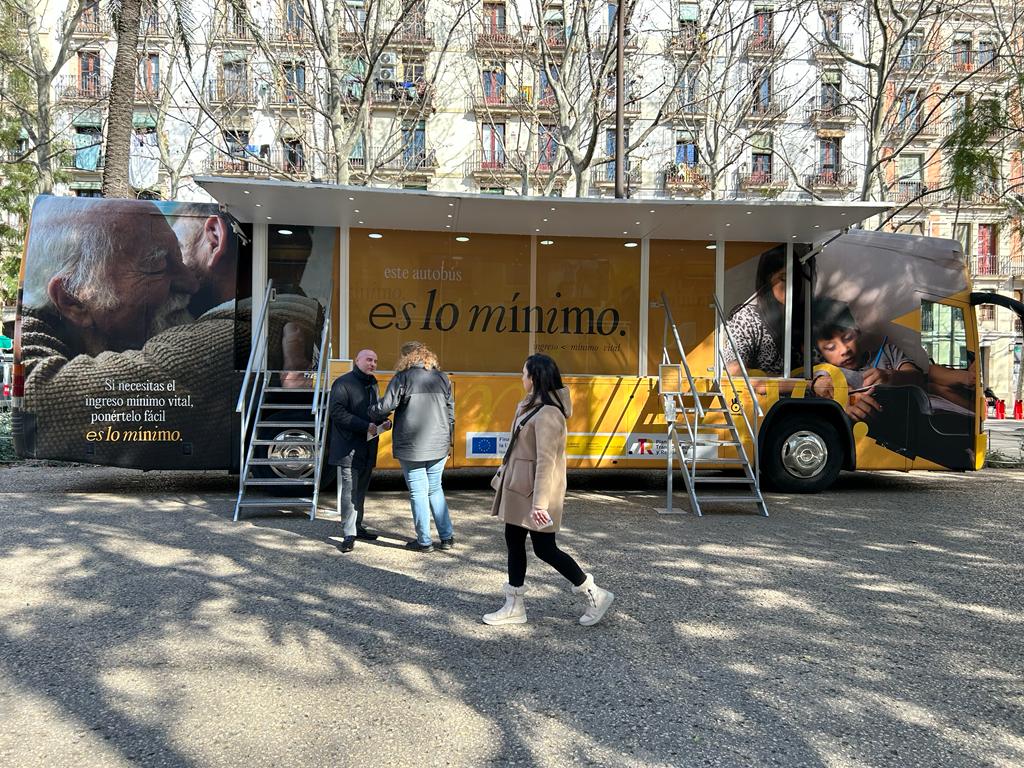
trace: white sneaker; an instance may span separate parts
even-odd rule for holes
[[[587,573],[585,582],[579,586],[572,587],[573,592],[584,595],[588,604],[586,612],[579,619],[580,625],[591,626],[596,624],[602,619],[614,600],[614,594],[610,591],[598,587],[595,583],[592,575]]]
[[[505,604],[497,611],[483,616],[483,622],[489,625],[523,624],[527,622],[527,617],[525,604],[526,585],[516,588],[507,583],[502,587],[506,598]]]

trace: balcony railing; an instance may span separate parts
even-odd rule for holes
[[[993,50],[962,50],[949,53],[946,59],[946,71],[952,73],[974,73],[998,76],[1002,74],[1003,69],[1002,62]]]
[[[105,155],[95,147],[89,147],[75,149],[61,154],[61,167],[67,171],[83,173],[103,171],[105,167]]]
[[[830,34],[826,39],[815,41],[813,48],[815,56],[819,59],[829,59],[842,58],[842,54],[851,54],[853,48],[852,39],[852,35],[848,33]]]
[[[165,26],[157,13],[151,13],[147,15],[144,9],[143,16],[140,21],[140,38],[149,37],[160,37],[166,35]]]
[[[518,111],[530,108],[531,98],[529,91],[519,90],[512,87],[498,87],[487,93],[479,90],[468,100],[467,111],[485,112],[494,111]]]
[[[750,118],[754,119],[773,120],[777,120],[785,117],[788,109],[788,103],[783,99],[775,97],[767,101],[758,99],[750,104],[747,113]]]
[[[664,190],[669,193],[688,191],[703,193],[711,188],[711,175],[707,165],[678,163],[670,165],[665,169],[663,181]]]
[[[614,161],[599,163],[592,170],[591,181],[593,186],[599,188],[614,186],[616,173]],[[640,187],[642,180],[642,159],[627,158],[626,166],[624,175],[627,186],[634,188]]]
[[[150,103],[159,100],[161,92],[160,87],[160,83],[157,79],[156,81],[145,82],[137,81],[135,87],[135,102]]]
[[[850,104],[828,99],[817,98],[812,100],[804,106],[805,119],[811,123],[844,123],[854,120],[855,116],[853,109]]]
[[[913,113],[896,120],[891,129],[891,136],[895,139],[918,139],[923,140],[935,138],[943,135],[944,128],[942,122],[934,118],[929,119],[922,113]]]
[[[591,43],[594,48],[598,50],[602,50],[606,44],[610,43],[614,49],[617,33],[617,27],[605,24],[591,34]],[[628,50],[636,49],[639,45],[639,40],[635,30],[631,25],[627,24],[625,31],[625,48]]]
[[[545,42],[548,49],[552,51],[562,51],[566,48],[567,40],[565,27],[558,25],[549,25],[542,30],[540,36]]]
[[[104,12],[93,12],[84,14],[80,16],[73,31],[73,36],[99,37],[110,35],[113,31],[112,18]]]
[[[931,69],[935,63],[935,55],[927,53],[902,53],[897,55],[893,63],[893,70],[898,73],[919,72]]]
[[[774,33],[770,32],[752,32],[746,41],[745,50],[747,56],[770,56],[774,55],[782,50],[784,46]]]
[[[466,174],[474,176],[518,176],[524,171],[524,157],[518,152],[509,152],[497,150],[491,150],[486,152],[476,152],[471,159],[466,162]]]
[[[624,99],[623,114],[629,116],[639,116],[641,112],[641,104],[639,99],[634,94],[626,93]],[[604,109],[606,113],[614,114],[616,107],[616,96],[614,92],[612,93],[606,93],[604,97]]]
[[[435,150],[416,147],[391,147],[387,148],[371,148],[372,165],[377,170],[395,173],[426,173],[433,172],[438,167]]]
[[[990,254],[977,254],[970,257],[970,266],[972,274],[978,276],[1019,277],[1024,276],[1024,257],[1018,257]]]
[[[702,94],[688,93],[678,90],[673,92],[666,105],[667,111],[676,116],[683,119],[688,118],[696,119],[706,116],[707,108],[707,98]]]
[[[257,100],[257,87],[254,81],[243,78],[225,78],[209,81],[207,89],[207,97],[211,103],[220,103],[232,105],[253,105]]]
[[[420,82],[408,86],[404,86],[398,83],[384,84],[380,87],[375,87],[371,95],[371,101],[376,108],[395,108],[423,106],[429,102],[433,94],[433,87],[424,82]]]
[[[849,189],[853,187],[856,181],[856,177],[852,169],[842,168],[822,168],[804,176],[804,185],[812,189]]]
[[[313,31],[310,25],[303,19],[291,19],[283,18],[270,23],[267,28],[267,39],[271,44],[290,45],[304,45],[311,44],[313,40]]]
[[[283,175],[304,175],[308,173],[310,165],[304,151],[276,148],[268,152],[254,153],[242,150],[231,152],[216,152],[205,162],[205,172],[218,175],[243,175],[260,176]]]
[[[430,47],[433,43],[433,31],[423,18],[408,18],[399,23],[391,40],[391,45],[407,47]]]
[[[675,30],[670,36],[668,43],[669,50],[675,53],[684,55],[697,53],[703,50],[706,43],[706,37],[699,32],[696,28],[688,27],[684,27]]]
[[[780,190],[786,188],[789,183],[789,177],[786,172],[778,171],[755,171],[738,173],[738,187],[742,190]]]
[[[983,206],[998,207],[1005,204],[1004,191],[1000,183],[993,181],[976,183],[974,190],[969,194],[960,198],[959,202],[960,206]],[[954,207],[958,202],[955,190],[950,189],[947,204]],[[943,186],[949,186],[951,181],[945,180]]]
[[[922,181],[897,181],[890,190],[890,196],[894,202],[904,203],[921,200],[928,194],[928,188]]]
[[[57,96],[58,100],[95,101],[105,99],[109,96],[110,82],[108,78],[99,74],[82,74],[61,77],[57,81]]]
[[[474,30],[474,46],[479,50],[487,51],[492,50],[510,50],[521,46],[522,42],[518,35],[506,26],[488,22],[484,22]]]
[[[218,19],[216,17],[211,23],[211,35],[214,40],[241,40],[243,41],[254,40],[252,32],[247,22],[239,18],[227,19],[222,17]]]
[[[312,94],[309,86],[306,82],[296,83],[285,81],[284,83],[280,83],[271,89],[268,101],[271,106],[282,108],[299,108],[308,106]]]

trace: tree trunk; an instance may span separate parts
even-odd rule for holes
[[[48,194],[52,192],[55,181],[53,167],[54,148],[52,126],[52,117],[49,100],[50,96],[51,78],[40,78],[37,84],[36,138],[36,160],[38,168],[38,176],[35,190],[39,194]]]
[[[135,89],[139,59],[138,42],[142,0],[122,0],[120,16],[117,21],[117,50],[113,70],[109,97],[105,163],[102,184],[102,196],[107,197],[133,197],[129,181],[129,160],[135,96]]]

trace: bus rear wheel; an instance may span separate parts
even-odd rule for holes
[[[837,479],[843,463],[843,451],[837,430],[829,421],[805,415],[794,415],[773,426],[763,444],[761,455],[763,476],[773,490],[791,493],[817,493],[830,487]]]

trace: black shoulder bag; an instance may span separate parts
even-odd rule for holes
[[[502,474],[520,433],[528,421],[534,417],[544,406],[541,404],[535,408],[523,418],[518,423],[511,437],[499,467],[491,481],[490,485],[494,490],[498,490],[501,485]]]

